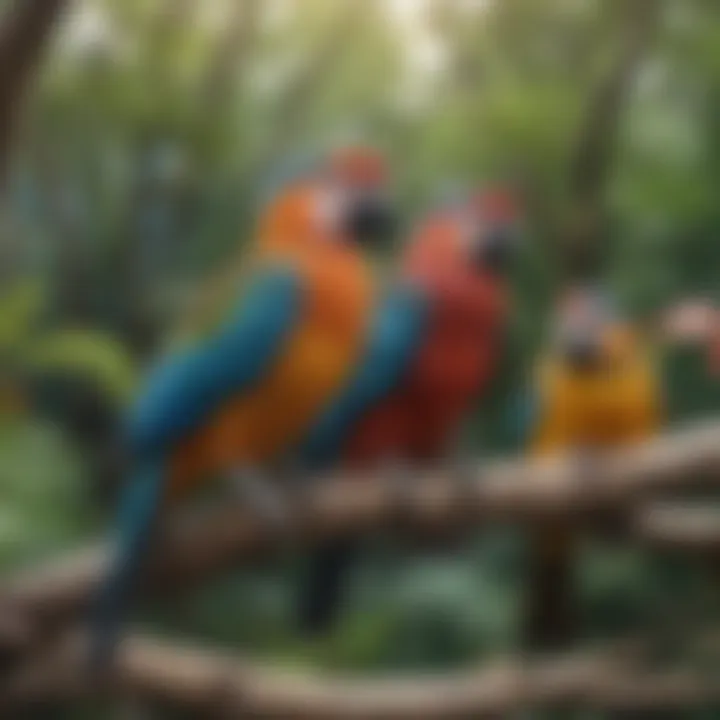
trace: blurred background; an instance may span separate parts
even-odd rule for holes
[[[610,0],[74,0],[56,23],[42,62],[29,72],[22,117],[0,162],[3,179],[0,212],[0,571],[8,571],[82,543],[106,526],[114,495],[112,436],[123,408],[197,287],[236,248],[251,239],[257,211],[270,192],[328,143],[359,136],[383,147],[391,158],[404,224],[455,188],[489,179],[510,179],[523,189],[528,229],[514,283],[517,301],[511,342],[496,391],[469,429],[467,442],[478,456],[520,451],[501,418],[542,338],[550,299],[561,281],[567,222],[589,222],[604,275],[628,311],[641,319],[683,296],[714,296],[720,267],[720,5],[714,0],[667,0],[648,12],[645,1]],[[302,559],[299,554],[232,573],[188,597],[143,607],[144,621],[158,631],[205,640],[282,662],[368,670],[459,667],[516,645],[516,601],[523,568],[522,543],[511,530],[499,529],[469,542],[449,558],[425,557],[397,539],[373,538],[336,638],[315,648],[302,647],[293,632],[290,600]],[[662,560],[639,548],[593,545],[583,553],[582,580],[586,627],[593,638],[614,636],[658,618],[720,613],[713,579],[699,563]],[[705,353],[687,346],[662,354],[669,422],[676,424],[720,408],[720,385],[708,372]],[[602,83],[615,72],[619,83],[612,92]]]

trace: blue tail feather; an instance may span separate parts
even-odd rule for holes
[[[148,550],[156,517],[162,500],[163,470],[161,463],[151,463],[132,477],[121,501],[118,522],[119,533],[115,553],[111,560],[109,573],[101,586],[91,621],[91,668],[96,670],[106,667],[111,663],[120,632],[124,612],[129,604],[137,578]]]

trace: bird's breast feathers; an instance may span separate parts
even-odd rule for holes
[[[359,358],[370,314],[372,287],[365,267],[359,262],[322,262],[309,259],[301,265],[302,290],[299,320],[275,361],[251,391],[229,398],[210,424],[187,443],[176,457],[175,467],[176,483],[183,484],[183,475],[191,483],[199,474],[217,472],[232,464],[264,462],[287,450],[299,441],[306,429],[341,386]]]

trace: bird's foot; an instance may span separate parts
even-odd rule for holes
[[[281,492],[275,483],[265,474],[254,469],[244,468],[233,473],[233,487],[240,499],[244,503],[265,522],[274,526],[283,526],[287,520],[287,507]]]
[[[586,483],[592,482],[597,474],[597,470],[600,459],[598,450],[589,446],[578,446],[572,450],[571,460],[581,482]]]
[[[464,458],[456,458],[452,463],[450,469],[450,477],[457,490],[462,502],[469,500],[474,499],[476,495],[478,475],[478,461],[463,457]]]
[[[450,525],[443,523],[436,530],[434,534],[435,550],[443,554],[456,551],[463,540],[467,523],[467,517],[472,511],[478,497],[477,489],[478,469],[477,460],[464,456],[452,456],[448,459],[438,461],[437,468],[438,477],[445,478],[454,519]]]
[[[306,498],[309,490],[311,490],[316,481],[308,471],[301,464],[289,462],[279,468],[278,475],[281,484],[286,494],[289,507],[295,508],[300,506]]]

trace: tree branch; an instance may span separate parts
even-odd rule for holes
[[[255,717],[300,720],[390,719],[425,720],[506,716],[522,710],[559,707],[605,710],[653,710],[681,708],[720,700],[720,687],[713,679],[691,671],[664,670],[644,671],[631,645],[543,660],[511,659],[455,675],[366,680],[350,677],[330,677],[273,670],[224,654],[132,636],[122,645],[109,686],[114,694],[138,696],[201,713],[203,717]],[[42,655],[0,688],[0,713],[16,712],[39,701],[65,701],[88,696],[95,691],[86,672],[84,640],[76,636]]]
[[[647,544],[658,549],[714,556],[720,556],[720,507],[706,504],[683,505],[676,503],[647,505],[639,510],[633,520],[634,534]]]
[[[293,501],[284,526],[266,524],[240,506],[224,503],[218,508],[177,517],[168,523],[149,561],[143,591],[160,594],[186,589],[242,561],[292,544],[302,545],[348,533],[365,533],[387,528],[420,531],[504,521],[546,520],[570,514],[580,522],[618,512],[657,493],[697,486],[716,487],[720,486],[720,422],[710,422],[664,436],[646,445],[601,457],[591,479],[582,475],[582,469],[566,457],[528,462],[500,461],[482,466],[474,487],[453,483],[450,477],[437,474],[418,478],[410,496],[399,505],[397,494],[383,478],[341,478],[308,486],[306,495]],[[105,548],[96,546],[6,580],[0,591],[0,614],[7,612],[23,620],[30,646],[84,611],[105,569]]]

